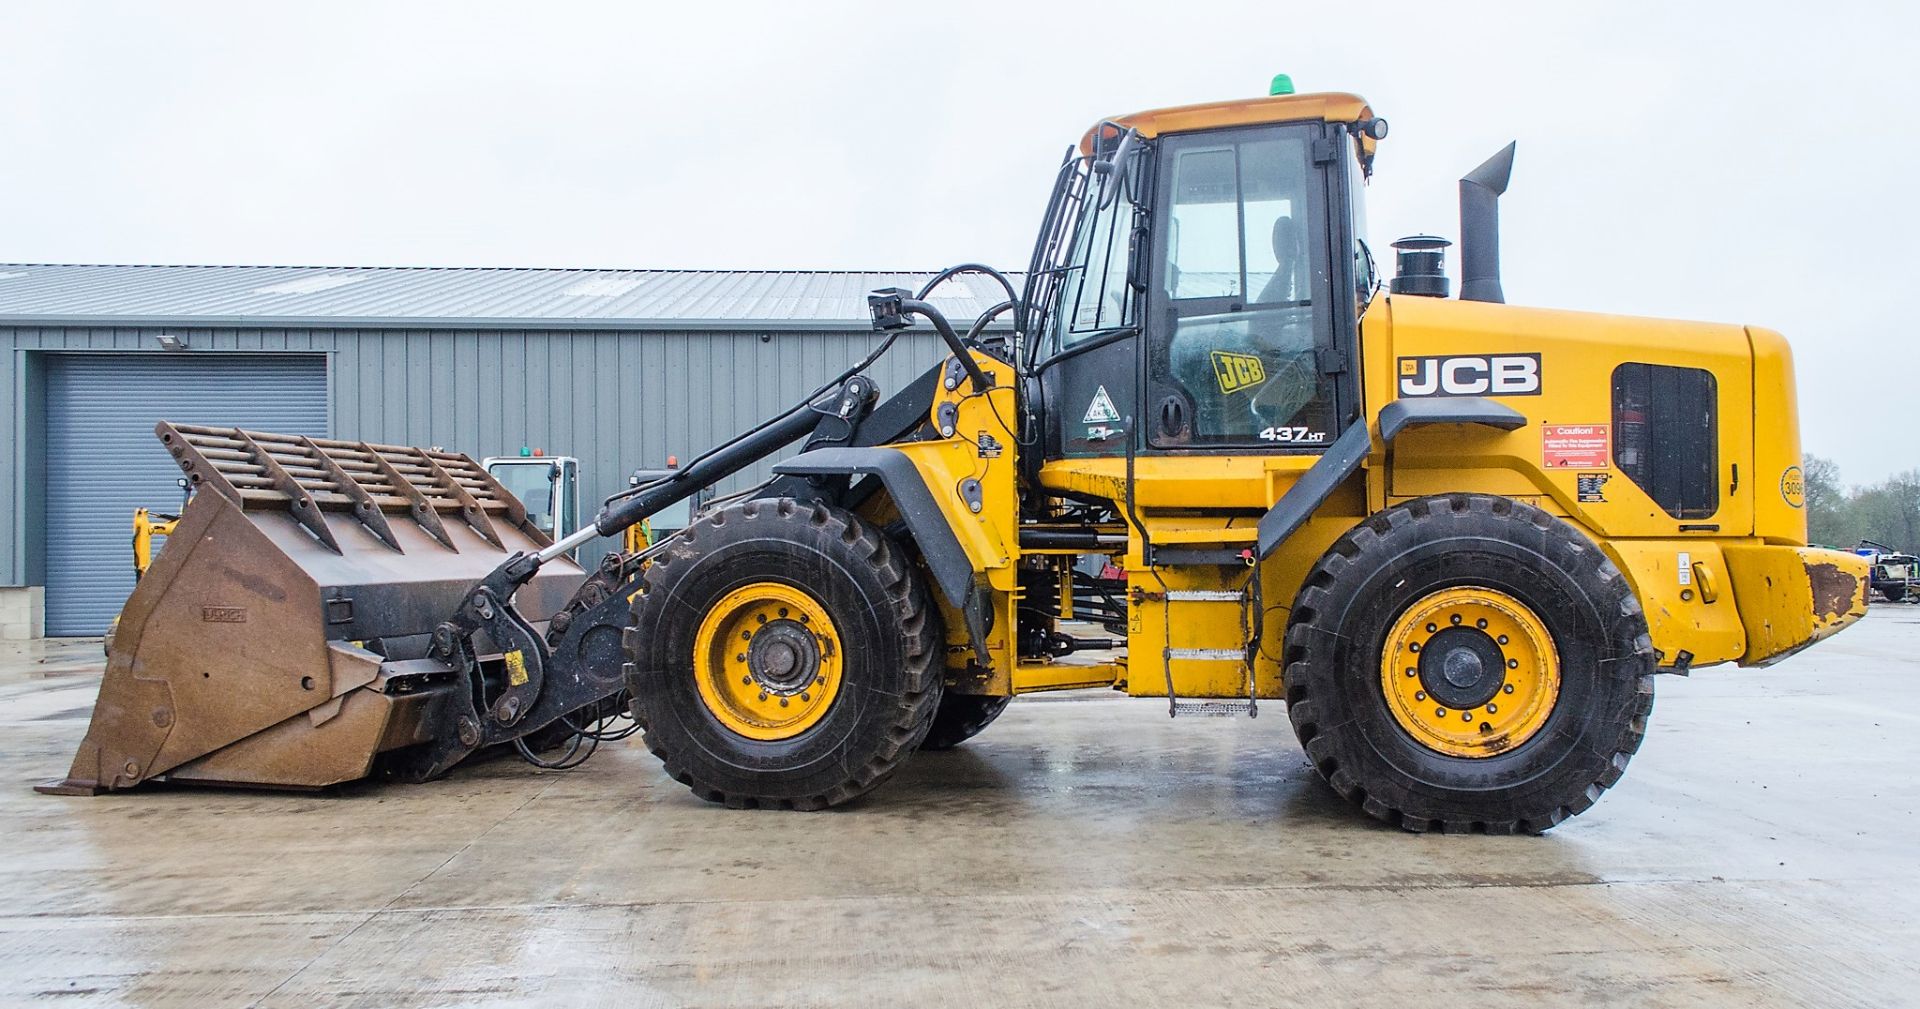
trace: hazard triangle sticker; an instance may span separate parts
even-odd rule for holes
[[[1089,406],[1083,419],[1084,424],[1108,423],[1120,420],[1120,416],[1108,392],[1102,384],[1098,389]]]

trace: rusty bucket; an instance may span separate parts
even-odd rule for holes
[[[432,739],[449,724],[452,668],[427,656],[431,633],[457,609],[466,590],[515,552],[537,550],[549,543],[517,500],[472,459],[459,453],[161,422],[155,432],[196,489],[177,528],[127,602],[108,643],[107,668],[90,726],[65,780],[40,786],[45,793],[95,794],[152,779],[310,789],[360,778],[374,771],[376,757]],[[529,619],[541,620],[560,609],[585,577],[579,566],[563,558],[548,564],[515,598]]]

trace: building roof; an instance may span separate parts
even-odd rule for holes
[[[609,270],[581,269],[82,265],[0,264],[0,325],[148,325],[286,327],[844,330],[868,328],[867,292],[885,287],[917,288],[935,275],[930,272]],[[967,275],[947,281],[931,298],[960,328],[1006,297],[991,277]]]

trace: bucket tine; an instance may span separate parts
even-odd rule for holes
[[[164,422],[155,431],[196,490],[174,533],[130,596],[108,645],[108,663],[91,724],[67,778],[41,790],[83,794],[129,787],[149,779],[313,788],[366,776],[379,754],[427,743],[455,732],[456,668],[428,655],[435,630],[455,614],[471,588],[515,553],[533,553],[550,544],[516,499],[471,458],[452,452]],[[585,577],[579,566],[562,556],[544,566],[513,598],[529,620],[543,621],[566,604]]]

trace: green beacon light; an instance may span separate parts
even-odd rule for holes
[[[1278,74],[1273,77],[1270,85],[1269,96],[1275,96],[1293,95],[1295,91],[1290,75],[1286,74]]]
[[[519,455],[522,457],[530,457],[532,453],[529,446],[524,445],[520,448]]]

